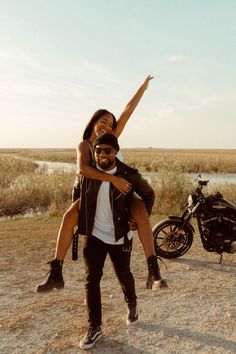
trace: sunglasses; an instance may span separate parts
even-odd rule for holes
[[[107,155],[111,154],[113,152],[113,148],[95,148],[95,153],[99,155],[100,153],[101,155],[102,151]]]

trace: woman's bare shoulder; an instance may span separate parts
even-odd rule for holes
[[[90,146],[91,146],[89,142],[86,140],[82,140],[84,141],[80,141],[77,146],[77,150],[80,151],[86,151],[90,150]]]

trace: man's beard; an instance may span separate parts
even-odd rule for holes
[[[98,166],[104,170],[109,169],[107,168],[111,167],[114,162],[114,160],[109,160],[106,162],[99,162],[98,160]]]

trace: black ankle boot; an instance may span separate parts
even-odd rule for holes
[[[64,282],[62,274],[62,269],[63,261],[61,261],[57,259],[53,259],[53,260],[48,262],[48,264],[50,264],[51,269],[50,269],[48,277],[46,281],[42,283],[37,285],[35,289],[35,292],[46,292],[51,291],[54,289],[60,289],[64,288]]]
[[[154,255],[151,256],[147,258],[148,270],[148,275],[146,283],[146,288],[149,289],[155,290],[158,288],[167,288],[168,286],[166,280],[162,279],[159,266],[157,261],[157,257]]]

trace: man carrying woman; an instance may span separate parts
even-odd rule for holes
[[[72,204],[63,216],[57,239],[55,258],[49,262],[51,268],[47,280],[35,288],[35,292],[46,292],[55,289],[60,289],[64,287],[64,282],[62,272],[63,261],[71,243],[73,237],[74,229],[78,224],[80,208],[80,200],[79,196],[80,186],[80,176],[84,176],[91,179],[110,182],[119,192],[125,195],[132,189],[132,184],[123,177],[108,174],[93,167],[94,156],[93,145],[93,141],[98,137],[106,133],[112,133],[115,137],[119,137],[129,119],[139,102],[153,77],[149,75],[126,106],[117,122],[112,113],[104,109],[100,109],[93,114],[85,129],[82,140],[77,147],[77,177],[74,185],[73,200]],[[161,276],[154,247],[152,229],[150,224],[148,212],[142,199],[133,196],[130,204],[131,224],[136,224],[139,237],[144,249],[148,267],[148,277],[146,283],[147,288],[151,289],[158,287],[163,288],[167,287],[167,283]],[[117,158],[122,158],[118,154]]]
[[[102,322],[102,312],[100,283],[103,273],[103,268],[107,254],[109,254],[113,267],[122,289],[125,301],[127,305],[127,313],[126,324],[131,325],[138,321],[138,316],[137,299],[135,291],[135,282],[132,274],[130,270],[130,264],[132,244],[132,235],[129,229],[129,205],[135,192],[141,197],[146,207],[148,213],[150,216],[155,197],[154,191],[144,178],[139,174],[138,170],[129,167],[116,158],[119,147],[117,139],[113,134],[107,133],[97,137],[93,143],[95,160],[97,169],[111,175],[117,175],[123,177],[133,186],[127,194],[122,193],[110,183],[106,181],[101,181],[85,177],[81,178],[80,191],[79,233],[83,235],[83,254],[86,274],[85,283],[86,301],[88,316],[89,327],[85,336],[80,342],[81,349],[90,349],[102,334],[101,328]]]

